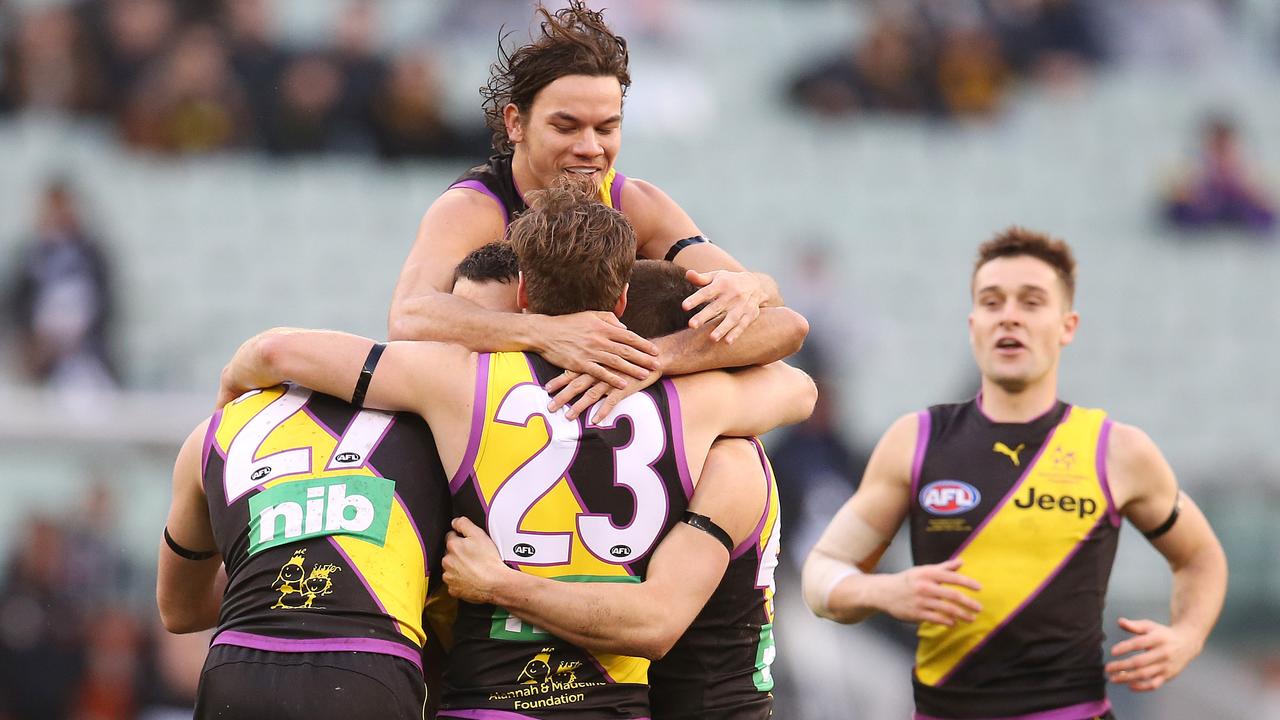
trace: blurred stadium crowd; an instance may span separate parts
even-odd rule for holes
[[[73,118],[131,151],[169,156],[249,153],[270,160],[314,155],[432,161],[437,172],[457,174],[487,154],[489,138],[478,109],[463,117],[449,104],[449,84],[479,85],[480,77],[453,78],[429,45],[429,37],[471,43],[489,55],[504,21],[522,32],[530,4],[522,0],[444,0],[431,10],[435,22],[414,41],[388,44],[380,0],[343,1],[318,42],[300,42],[281,28],[281,4],[267,0],[0,0],[0,130],[33,117]],[[1131,65],[1182,68],[1233,60],[1242,35],[1263,32],[1273,75],[1280,57],[1280,16],[1273,28],[1252,28],[1246,0],[888,0],[850,4],[863,21],[838,47],[816,42],[780,71],[778,84],[752,90],[770,107],[789,105],[831,129],[911,115],[948,123],[1000,123],[1020,82],[1066,98],[1087,96],[1093,76]],[[32,512],[14,523],[0,582],[0,720],[179,718],[192,700],[206,641],[202,636],[172,637],[158,630],[151,591],[154,569],[113,541],[110,485],[84,479],[86,501],[60,515]],[[3,237],[10,260],[4,289],[19,385],[50,385],[70,390],[131,385],[112,350],[119,286],[109,245],[82,213],[73,168],[65,177],[26,179],[42,188],[36,213],[5,200],[0,212],[33,214],[36,226],[20,237]],[[796,567],[833,510],[853,488],[870,451],[839,410],[850,390],[839,364],[865,336],[858,309],[832,309],[841,277],[831,248],[798,248],[787,267],[761,267],[782,277],[789,304],[809,317],[813,330],[801,359],[823,389],[817,412],[771,448],[783,495],[786,548],[781,582],[795,582]],[[1239,130],[1228,108],[1212,108],[1187,168],[1151,194],[1162,219],[1190,234],[1224,227],[1272,239],[1276,207],[1262,174],[1280,177],[1280,168],[1253,167],[1247,132]],[[686,52],[739,8],[735,1],[627,0],[621,12],[653,54],[665,46]],[[779,657],[779,716],[806,717],[798,697],[803,673]],[[912,636],[901,625],[878,623],[890,643],[906,647]],[[683,35],[671,28],[673,16],[698,19],[698,32]],[[816,5],[827,0],[793,0],[770,5]],[[637,83],[660,86],[664,78],[650,75]],[[1274,317],[1262,332],[1276,333]]]
[[[340,15],[328,43],[299,49],[286,44],[277,29],[269,3],[258,0],[226,0],[222,2],[184,2],[180,0],[88,0],[74,3],[52,3],[22,13],[10,8],[4,32],[4,70],[0,88],[0,112],[43,110],[107,119],[123,142],[136,149],[173,154],[248,148],[283,157],[327,152],[374,153],[383,158],[475,157],[488,146],[481,124],[456,128],[443,116],[437,67],[429,53],[415,46],[387,55],[376,43],[377,0],[350,3]]]

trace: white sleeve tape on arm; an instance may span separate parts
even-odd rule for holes
[[[806,602],[815,614],[824,617],[830,617],[830,601],[832,593],[841,582],[852,575],[861,574],[857,564],[871,556],[887,540],[860,517],[847,502],[833,519],[807,558],[802,575],[802,593]]]

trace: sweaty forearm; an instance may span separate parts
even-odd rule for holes
[[[448,293],[435,292],[398,301],[392,311],[389,323],[389,340],[421,340],[453,343],[478,352],[487,352],[539,350],[533,330],[534,316],[487,310],[463,298]]]
[[[656,598],[647,597],[643,585],[631,583],[589,582],[563,582],[512,571],[494,590],[493,603],[503,607],[527,623],[591,651],[656,658],[662,656],[692,619],[679,628],[672,628],[674,618]]]
[[[760,315],[733,344],[713,341],[710,336],[714,325],[705,325],[701,328],[684,330],[656,341],[662,350],[664,374],[681,375],[707,370],[767,364],[785,358],[799,350],[808,332],[808,323],[801,315],[787,308],[763,308]]]

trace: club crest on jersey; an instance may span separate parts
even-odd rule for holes
[[[943,479],[928,484],[920,491],[919,500],[921,507],[931,514],[947,516],[968,512],[979,504],[981,497],[980,492],[970,484],[956,479]]]

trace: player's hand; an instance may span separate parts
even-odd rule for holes
[[[536,345],[540,353],[550,362],[562,368],[585,374],[619,389],[626,388],[629,377],[644,379],[658,366],[658,348],[651,342],[628,330],[612,313],[588,311],[562,316],[541,316],[539,339]]]
[[[1114,645],[1111,652],[1115,656],[1130,656],[1108,663],[1104,668],[1111,682],[1125,684],[1134,692],[1145,692],[1155,690],[1179,674],[1201,649],[1201,643],[1186,633],[1150,620],[1131,620],[1122,617],[1118,621],[1119,626],[1134,636]]]
[[[705,307],[690,319],[689,326],[695,329],[719,319],[719,323],[711,333],[711,340],[732,343],[758,318],[761,306],[768,300],[769,295],[759,277],[755,273],[719,270],[703,273],[688,269],[686,273],[687,280],[701,288],[684,300],[682,307],[687,311],[706,303]]]
[[[260,356],[259,349],[263,338],[270,334],[286,333],[287,329],[275,329],[257,335],[241,344],[234,355],[222,371],[215,409],[220,408],[250,390],[277,385],[285,379],[272,376]]]
[[[608,383],[596,379],[589,375],[566,371],[549,382],[543,388],[550,394],[554,394],[547,410],[554,412],[567,405],[566,418],[573,420],[596,404],[596,408],[589,420],[593,423],[601,423],[621,401],[633,394],[650,386],[662,376],[660,370],[652,370],[644,380],[629,378],[625,388],[617,388]]]
[[[483,530],[465,517],[453,518],[451,531],[446,536],[446,554],[443,559],[443,578],[451,595],[456,598],[473,603],[490,603],[494,596],[494,592],[504,573],[512,571],[503,562],[496,546]]]
[[[903,572],[887,576],[887,594],[883,603],[883,609],[897,619],[913,623],[930,622],[951,627],[957,622],[972,622],[983,607],[978,601],[955,588],[966,588],[976,591],[981,589],[978,582],[957,572],[963,562],[959,559],[952,559],[942,563],[917,566]]]

